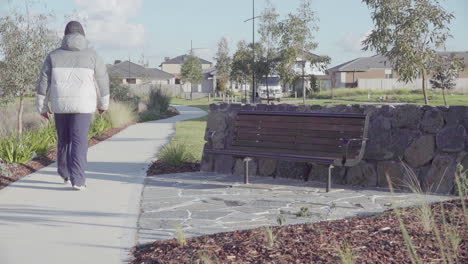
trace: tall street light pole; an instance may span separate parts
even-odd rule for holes
[[[259,18],[261,16],[255,16],[255,0],[252,0],[252,18],[246,20],[243,22],[247,22],[251,20],[252,20],[252,55],[253,53],[252,60],[252,104],[255,100],[255,94],[256,96],[255,89],[255,19]]]

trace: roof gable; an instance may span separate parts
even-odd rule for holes
[[[375,55],[370,57],[361,57],[338,65],[327,70],[328,72],[343,71],[341,72],[350,71],[366,71],[370,69],[385,69],[392,68],[391,64],[385,56],[379,55]],[[468,52],[438,52],[439,55],[444,56],[449,56],[453,54],[457,57],[464,60],[465,64],[468,64]]]
[[[138,64],[132,62],[124,61],[114,65],[109,65],[108,68],[109,74],[114,76],[118,76],[122,78],[142,78],[160,80],[165,80],[174,78],[174,75],[163,71],[156,68],[146,68]]]
[[[162,63],[161,64],[161,65],[168,64],[182,64],[188,59],[189,55],[185,54],[185,55],[178,56]],[[197,57],[201,62],[203,64],[213,64],[212,62],[205,60],[199,57]]]

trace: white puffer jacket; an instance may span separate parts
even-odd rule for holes
[[[54,50],[47,56],[40,74],[36,92],[36,105],[39,113],[44,113],[49,111],[55,113],[94,113],[96,109],[107,110],[109,103],[109,79],[106,66],[93,49],[88,48],[87,41],[84,36],[76,33],[64,36],[61,48]]]

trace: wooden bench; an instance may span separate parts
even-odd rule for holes
[[[260,158],[284,160],[307,163],[307,176],[310,171],[310,163],[324,164],[329,166],[327,184],[326,188],[328,193],[331,187],[331,173],[334,166],[345,166],[350,167],[359,163],[363,157],[367,140],[368,116],[361,114],[339,113],[272,112],[260,111],[241,111],[237,114],[234,137],[226,145],[225,149],[205,149],[205,153],[232,155],[236,157],[244,158],[244,182],[248,184],[248,162],[253,158]],[[209,137],[213,136],[214,132],[209,132]]]

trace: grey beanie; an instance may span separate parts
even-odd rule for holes
[[[65,31],[65,35],[76,33],[78,33],[84,36],[85,36],[85,34],[82,26],[79,22],[75,21],[70,21],[66,26]]]

